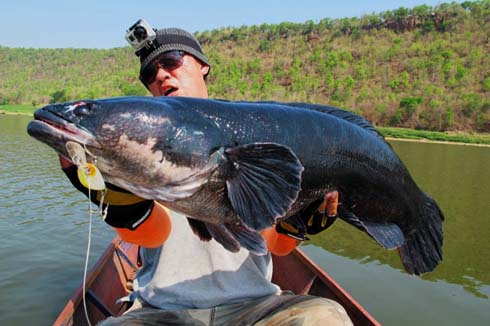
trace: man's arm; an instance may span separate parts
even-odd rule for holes
[[[107,224],[111,225],[122,239],[127,242],[150,248],[157,247],[163,244],[169,236],[171,229],[171,222],[165,208],[151,200],[146,200],[111,184],[106,184],[107,188],[104,197],[101,191],[90,190],[90,197],[95,205],[100,205],[100,200],[103,200],[103,206],[107,208],[107,214],[105,220]],[[60,164],[64,172],[74,187],[89,197],[89,190],[83,186],[78,178],[77,171],[77,167],[70,162],[60,156]]]
[[[171,229],[171,222],[165,207],[151,200],[146,200],[108,183],[104,199],[104,207],[108,206],[105,222],[113,227],[120,237],[127,242],[150,248],[157,247],[163,244],[169,236]],[[286,255],[293,251],[300,242],[306,239],[306,234],[315,234],[329,228],[335,219],[337,213],[338,193],[334,191],[328,193],[320,203],[315,202],[305,210],[272,227],[261,232],[267,244],[269,250],[276,255]],[[60,156],[60,165],[74,187],[88,197],[90,191],[80,183],[77,174],[77,167],[70,162]],[[102,198],[101,191],[91,190],[90,197],[95,204],[99,205]]]
[[[140,225],[133,229],[113,227],[119,235],[125,242],[136,244],[148,248],[153,248],[158,247],[166,241],[171,231],[171,222],[169,218],[168,212],[165,207],[155,202],[148,217]]]

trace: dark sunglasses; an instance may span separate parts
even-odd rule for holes
[[[140,74],[139,78],[145,85],[149,85],[154,82],[159,68],[167,71],[171,71],[176,69],[182,66],[184,61],[183,58],[186,52],[180,51],[172,51],[170,52],[166,52],[159,56],[153,61],[148,64],[140,70]]]

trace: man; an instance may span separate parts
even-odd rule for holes
[[[229,252],[214,240],[203,242],[193,232],[185,216],[168,211],[159,204],[142,199],[114,186],[108,185],[109,190],[104,199],[109,206],[106,222],[114,227],[123,240],[140,245],[142,264],[134,283],[134,290],[130,299],[135,303],[122,317],[106,319],[101,325],[273,325],[352,325],[345,311],[338,303],[327,299],[283,293],[275,284],[271,283],[272,267],[270,254],[263,256],[253,255],[243,248],[237,253]],[[156,38],[151,45],[136,52],[141,62],[140,79],[153,96],[182,96],[208,98],[205,80],[211,66],[194,36],[184,30],[171,28],[156,30]],[[308,230],[303,219],[321,219],[325,222],[325,215],[311,212],[304,216],[295,216],[296,223],[284,223],[262,233],[270,250],[277,254],[286,254],[293,250]],[[65,160],[61,159],[63,169],[74,185],[80,190],[87,193],[76,177],[76,168]],[[327,211],[335,216],[336,210],[336,192],[326,195]],[[94,192],[92,198],[101,199],[100,194]]]

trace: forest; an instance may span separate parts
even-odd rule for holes
[[[490,0],[442,3],[434,7],[423,5],[350,18],[312,20],[301,23],[284,23],[223,28],[195,33],[212,64],[208,82],[210,97],[234,100],[265,100],[307,102],[337,106],[362,115],[376,126],[395,127],[437,131],[490,132]],[[56,49],[14,48],[0,46],[0,104],[27,104],[38,107],[48,103],[93,98],[134,95],[150,95],[138,79],[139,62],[131,47],[103,49],[62,48]]]

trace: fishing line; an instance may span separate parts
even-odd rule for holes
[[[102,175],[95,165],[97,161],[97,157],[87,149],[86,144],[82,146],[78,143],[69,141],[64,145],[72,161],[77,167],[77,175],[80,183],[88,189],[88,208],[89,212],[88,231],[88,237],[85,261],[82,285],[82,295],[84,311],[86,320],[89,326],[92,326],[88,313],[86,298],[87,273],[90,253],[92,233],[92,227],[93,213],[99,212],[103,220],[106,218],[109,205],[107,203],[104,209],[104,201],[107,190]],[[101,191],[101,196],[98,209],[92,209],[92,190],[97,191]],[[87,154],[92,157],[94,162],[92,163],[87,162],[86,156]]]
[[[88,315],[88,311],[86,303],[86,287],[87,275],[89,259],[91,245],[92,229],[92,218],[94,212],[100,212],[103,219],[105,219],[109,205],[106,205],[105,209],[103,208],[103,204],[106,192],[105,190],[100,191],[102,192],[99,207],[97,210],[92,209],[91,194],[91,190],[89,186],[88,191],[88,209],[89,213],[88,230],[88,238],[87,245],[85,262],[84,269],[82,286],[83,296],[83,302],[85,317],[89,326],[92,326],[90,319]]]
[[[83,301],[84,311],[86,320],[89,326],[92,326],[90,319],[88,315],[88,311],[86,303],[86,282],[88,266],[90,250],[91,245],[92,225],[92,217],[93,211],[91,205],[91,191],[89,187],[88,189],[88,204],[89,216],[88,237],[87,246],[83,277],[82,289],[83,297],[82,295]]]
[[[89,326],[92,326],[88,313],[86,298],[87,274],[91,246],[93,213],[98,211],[104,220],[107,214],[108,205],[106,205],[105,210],[103,205],[106,192],[106,188],[102,177],[95,165],[97,158],[89,151],[83,143],[83,149],[80,144],[73,142],[67,142],[65,146],[73,162],[77,167],[77,174],[80,181],[88,190],[88,209],[89,213],[88,224],[88,236],[85,260],[82,285],[82,297],[85,316],[87,322]],[[101,196],[98,209],[92,209],[92,189],[101,191]],[[94,163],[88,163],[86,159],[86,154],[90,155],[94,159]]]

